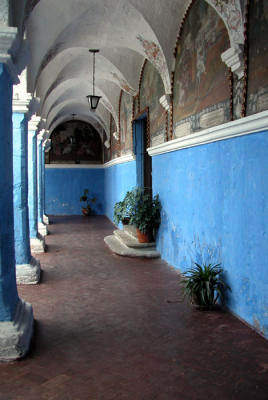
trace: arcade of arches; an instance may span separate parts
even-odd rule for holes
[[[228,309],[268,338],[268,250],[267,241],[268,219],[268,73],[268,2],[264,0],[76,0],[0,0],[0,165],[1,169],[0,190],[0,360],[15,360],[27,353],[32,333],[34,307],[18,296],[17,284],[38,284],[42,266],[35,255],[45,251],[45,239],[49,224],[49,215],[80,215],[79,199],[84,188],[88,188],[91,196],[97,199],[93,212],[113,220],[113,207],[137,182],[137,121],[145,120],[142,132],[147,153],[151,161],[152,191],[159,194],[162,205],[162,219],[157,238],[157,247],[162,259],[182,272],[194,261],[207,260],[221,264],[232,289],[228,301]],[[101,99],[96,111],[90,109],[86,96],[92,93],[92,55],[88,49],[96,49],[95,92]]]

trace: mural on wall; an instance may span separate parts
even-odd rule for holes
[[[148,59],[156,68],[159,72],[164,81],[164,84],[167,92],[171,91],[169,75],[164,55],[159,45],[154,42],[150,40],[145,39],[142,35],[138,35],[137,38],[140,43],[141,44],[146,55]]]
[[[120,127],[121,149],[121,154],[128,154],[131,152],[132,148],[132,113],[132,96],[128,95],[128,94],[123,92],[121,100],[120,119]]]
[[[268,75],[267,71],[268,59],[268,43],[267,39],[268,35],[268,1],[256,0],[250,4],[249,25],[249,35],[248,33],[249,47],[248,82],[248,100],[247,115],[249,115],[266,110],[268,109]]]
[[[227,31],[223,22],[214,9],[202,0],[197,0],[193,6],[185,23],[182,34],[181,39],[178,44],[174,82],[174,122],[176,127],[177,123],[191,116],[201,112],[204,122],[200,124],[200,119],[193,118],[189,125],[189,132],[194,130],[220,124],[227,121],[229,117],[229,72],[227,67],[221,60],[221,54],[229,48],[229,40]],[[221,109],[218,113],[217,109]]]
[[[155,137],[161,136],[161,142],[164,142],[165,138],[165,133],[166,113],[163,107],[160,105],[159,100],[164,94],[164,86],[161,77],[158,72],[153,66],[150,62],[147,62],[144,69],[140,92],[140,111],[144,110],[145,108],[149,106],[150,118],[150,129],[151,139],[153,143]]]
[[[50,163],[82,163],[86,164],[91,163],[102,163],[102,144],[100,136],[94,127],[84,122],[78,121],[68,121],[58,126],[51,135],[51,148],[48,159]]]
[[[111,155],[111,159],[118,157],[119,143],[118,139],[115,137],[114,133],[117,132],[117,127],[115,121],[113,117],[111,117],[111,133],[110,131],[111,149],[110,153]]]

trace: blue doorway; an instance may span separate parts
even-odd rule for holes
[[[136,156],[136,184],[138,187],[145,188],[150,191],[152,187],[152,162],[151,158],[146,150],[147,148],[147,114],[142,114],[139,118],[134,121],[133,130],[133,136],[134,152]]]

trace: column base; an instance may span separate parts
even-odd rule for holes
[[[34,238],[30,238],[30,243],[31,253],[44,253],[45,251],[45,242],[44,238],[40,235],[37,236],[39,237]]]
[[[29,264],[17,264],[16,267],[16,280],[17,284],[36,284],[39,282],[40,278],[40,261],[35,259],[33,256]]]
[[[49,225],[49,219],[47,215],[43,214],[43,220],[46,225]]]
[[[16,310],[14,320],[10,321],[4,321],[0,322],[0,361],[10,361],[15,360],[22,357],[26,354],[29,349],[33,332],[33,312],[31,304],[19,299]]]
[[[38,231],[42,236],[46,236],[48,234],[48,230],[47,225],[46,225],[42,222],[38,222]]]

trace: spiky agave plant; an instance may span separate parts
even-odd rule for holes
[[[184,289],[184,293],[190,298],[191,302],[196,304],[200,306],[209,308],[213,306],[220,300],[223,305],[224,302],[224,294],[225,290],[231,290],[228,284],[222,280],[221,276],[224,270],[220,266],[220,264],[211,265],[211,264],[201,266],[200,264],[194,263],[194,267],[182,274],[183,276],[182,282]]]

